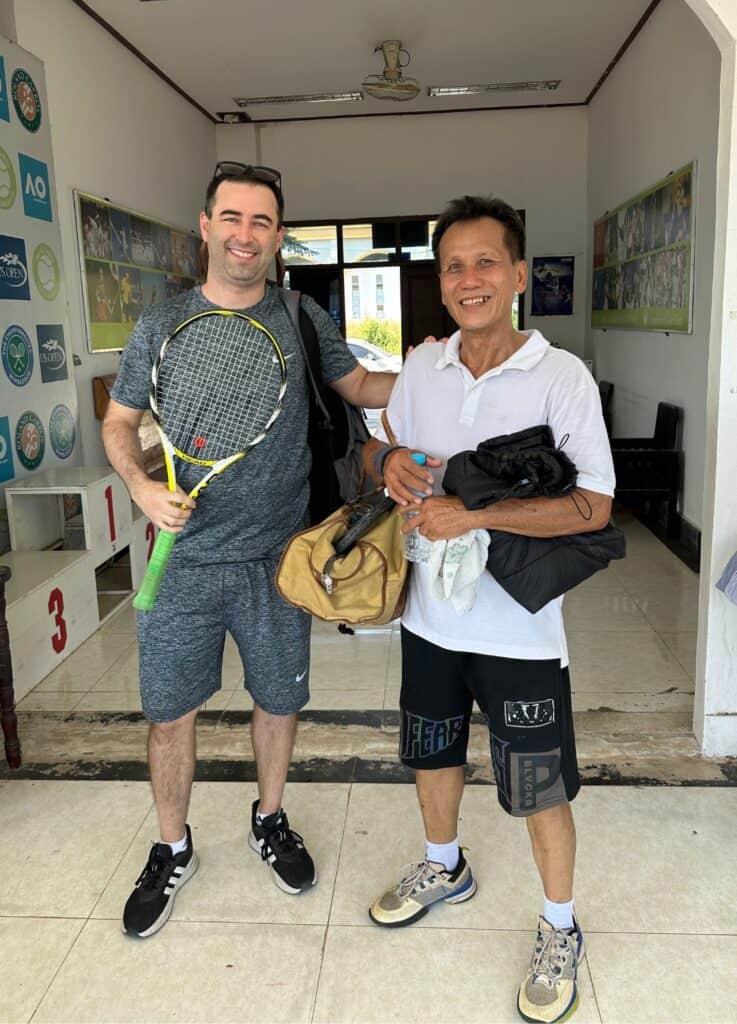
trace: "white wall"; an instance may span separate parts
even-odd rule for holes
[[[695,201],[695,285],[692,335],[621,331],[588,331],[587,354],[594,358],[597,376],[614,382],[614,432],[622,437],[651,434],[659,400],[670,401],[684,408],[685,477],[681,513],[699,528],[702,520],[708,344],[711,307],[720,62],[719,51],[700,21],[682,0],[663,0],[589,107],[589,222],[693,159],[698,161]]]
[[[118,353],[92,355],[87,351],[82,308],[81,278],[74,220],[73,187],[95,194],[184,228],[196,227],[205,187],[215,163],[215,126],[172,90],[69,0],[20,0],[15,4],[16,42],[45,62],[45,67],[64,264],[67,285],[72,347],[83,363],[76,370],[84,461],[88,465],[107,464],[100,439],[100,425],[94,416],[91,378],[118,370]]]
[[[584,349],[588,276],[584,254],[587,246],[586,195],[587,159],[587,109],[582,108],[488,112],[408,117],[384,117],[217,127],[218,159],[256,161],[279,168],[283,174],[288,220],[344,218],[438,213],[448,200],[460,194],[496,194],[527,213],[528,256],[576,254],[575,311],[572,317],[527,318],[526,326],[540,328],[550,339],[581,355]]]

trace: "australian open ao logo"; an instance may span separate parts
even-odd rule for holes
[[[15,434],[15,449],[21,463],[27,470],[35,470],[40,464],[43,459],[45,451],[45,435],[43,425],[38,416],[33,411],[26,411],[20,417],[16,425]]]
[[[31,378],[33,367],[33,352],[30,340],[26,332],[18,325],[10,325],[4,333],[0,347],[0,355],[5,372],[11,383],[19,387],[25,386]]]
[[[63,404],[58,404],[52,410],[49,422],[49,436],[52,449],[58,458],[65,459],[70,456],[74,448],[76,433],[74,418],[69,408]]]
[[[14,72],[11,81],[11,93],[14,106],[17,114],[24,127],[31,132],[36,132],[40,126],[42,114],[41,104],[39,94],[34,82],[28,72],[21,68],[17,68]]]

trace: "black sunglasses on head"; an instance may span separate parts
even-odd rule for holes
[[[281,190],[281,175],[279,171],[271,167],[259,165],[251,165],[233,161],[223,161],[217,163],[214,174],[215,177],[246,175],[253,179],[269,184],[273,184]]]

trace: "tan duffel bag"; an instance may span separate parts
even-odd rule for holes
[[[277,572],[276,583],[281,596],[288,602],[325,621],[378,625],[390,622],[401,614],[404,604],[408,567],[403,550],[403,537],[400,531],[401,519],[393,502],[378,492],[342,507],[321,523],[295,535],[284,550]],[[349,550],[343,555],[347,539]]]
[[[276,584],[281,596],[289,603],[323,620],[355,624],[385,624],[398,617],[403,610],[408,572],[399,512],[393,501],[379,488],[340,508],[320,523],[294,536],[285,548],[277,571]],[[394,436],[384,411],[381,420],[391,444],[396,444]]]

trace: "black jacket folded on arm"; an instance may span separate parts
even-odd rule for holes
[[[541,425],[507,435],[503,435],[481,442],[475,451],[460,452],[449,459],[443,481],[445,493],[459,496],[468,510],[477,510],[508,498],[562,497],[576,490],[577,467],[555,442],[549,425]],[[610,524],[604,529],[577,534],[546,538],[529,537],[490,529],[487,569],[506,592],[531,613],[537,612],[550,601],[571,589],[625,554],[625,538],[621,531]]]

